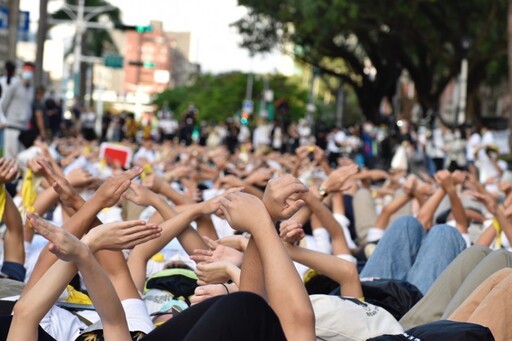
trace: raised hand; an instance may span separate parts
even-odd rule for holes
[[[224,176],[219,179],[221,186],[225,188],[239,187],[243,187],[244,185],[244,183],[240,178],[233,175],[226,175],[228,176]]]
[[[142,182],[143,185],[148,188],[152,191],[159,194],[162,187],[168,185],[164,183],[164,182],[159,176],[154,173],[153,173],[149,175],[145,177],[145,178]]]
[[[54,254],[60,259],[66,261],[76,261],[82,257],[84,257],[88,254],[89,250],[85,244],[79,241],[80,240],[64,229],[56,226],[33,213],[28,213],[27,216],[32,225],[40,234],[42,236],[49,241],[48,250]]]
[[[240,267],[243,257],[243,253],[231,247],[220,244],[216,241],[215,241],[205,236],[203,238],[208,246],[209,246],[210,250],[198,249],[194,250],[192,255],[189,257],[197,263],[210,263],[218,261],[226,260]]]
[[[43,158],[38,158],[36,161],[41,168],[41,173],[59,196],[59,199],[64,206],[75,209],[79,206],[80,202],[84,202],[83,201],[76,190],[73,187],[63,176],[54,169],[48,161]]]
[[[18,165],[16,161],[11,159],[1,158],[0,159],[0,183],[5,183],[13,181],[16,177],[18,173]]]
[[[154,199],[157,198],[157,194],[150,189],[140,184],[136,183],[131,183],[129,188],[122,196],[123,198],[141,206],[148,206],[152,205]]]
[[[325,158],[325,152],[321,147],[317,146],[315,146],[314,153],[314,159],[317,163],[321,163]]]
[[[220,199],[231,193],[239,192],[243,190],[243,187],[235,187],[227,190],[222,194],[203,202],[199,203],[201,210],[202,214],[212,214],[214,213],[220,216],[222,216],[222,211],[220,211]]]
[[[67,174],[66,178],[73,187],[84,187],[90,185],[94,180],[94,179],[90,173],[86,170],[84,169],[78,168],[68,173],[70,174]]]
[[[304,205],[304,202],[301,198],[301,194],[308,191],[307,187],[296,178],[290,175],[286,175],[281,177],[273,179],[269,181],[262,199],[273,221],[288,219]]]
[[[512,186],[510,182],[506,181],[500,181],[498,185],[498,189],[502,192],[508,195],[512,190]]]
[[[237,192],[233,193],[230,193],[220,199],[220,208],[231,227],[243,232],[249,232],[253,229],[258,227],[258,225],[266,220],[270,220],[269,213],[261,200],[254,196],[243,192]]]
[[[191,305],[193,305],[201,302],[212,297],[229,294],[228,293],[225,286],[221,284],[208,284],[199,286],[195,289],[194,294],[190,299]]]
[[[301,224],[291,219],[281,222],[279,230],[279,234],[281,239],[287,243],[294,245],[295,244],[304,238],[305,234]]]
[[[27,161],[27,167],[31,170],[33,174],[38,176],[42,176],[43,170],[41,166],[37,163],[37,158],[34,158]]]
[[[315,148],[314,146],[299,146],[295,151],[296,154],[299,161],[302,161],[306,159],[309,153],[310,153],[314,152]]]
[[[238,235],[230,235],[232,236],[227,236],[217,240],[217,243],[222,245],[227,246],[240,251],[244,251],[246,248],[249,240],[246,236]]]
[[[490,193],[486,192],[481,193],[479,192],[470,192],[469,194],[473,197],[478,201],[484,204],[487,209],[491,214],[495,215],[498,208],[498,204],[496,200]]]
[[[164,177],[166,180],[170,180],[173,178],[181,178],[187,176],[191,174],[193,170],[193,168],[188,166],[182,165],[183,166],[178,166],[171,170],[165,173]]]
[[[230,277],[228,273],[229,267],[233,267],[234,265],[228,261],[215,261],[217,262],[205,263],[201,263],[197,264],[195,272],[198,278],[197,284],[200,285],[220,283],[224,283],[228,281]]]
[[[326,180],[323,182],[322,187],[324,187],[327,192],[334,192],[341,191],[345,182],[352,176],[358,172],[358,165],[352,164],[347,166],[343,166],[331,172]]]
[[[436,180],[446,192],[454,190],[454,185],[453,180],[451,176],[451,173],[447,170],[439,170],[435,175]]]
[[[123,221],[104,224],[98,226],[90,230],[83,238],[83,242],[87,244],[93,252],[100,250],[108,250],[117,251],[125,249],[130,249],[137,245],[141,244],[147,241],[160,237],[162,228],[156,224],[149,224],[142,220],[134,220],[130,221]]]
[[[97,200],[98,204],[104,207],[110,207],[114,205],[118,202],[122,195],[130,186],[131,180],[138,176],[142,173],[142,168],[138,167],[134,167],[117,175],[115,175],[107,179],[98,189],[93,196],[93,200]]]
[[[454,185],[458,185],[463,183],[467,178],[467,174],[464,172],[459,170],[455,170],[451,175]]]
[[[252,172],[245,180],[245,182],[254,185],[261,186],[265,186],[269,180],[272,176],[272,171],[269,169],[262,169]]]

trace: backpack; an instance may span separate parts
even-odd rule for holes
[[[163,270],[153,275],[147,279],[144,291],[145,294],[151,291],[155,291],[155,290],[167,292],[174,299],[180,299],[185,301],[190,306],[189,297],[193,295],[197,286],[197,277],[194,271],[188,269],[174,268]]]
[[[477,324],[444,320],[434,322],[415,327],[408,330],[401,334],[395,335],[385,335],[372,338],[366,341],[494,341],[494,338],[490,330],[486,327]]]

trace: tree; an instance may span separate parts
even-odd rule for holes
[[[175,112],[179,114],[183,113],[191,102],[200,110],[198,116],[200,120],[221,121],[233,116],[240,112],[245,95],[246,85],[248,75],[240,72],[233,72],[216,75],[208,74],[199,76],[193,85],[174,88],[163,92],[157,95],[155,102],[159,107],[166,105]],[[274,91],[274,99],[285,99],[289,106],[290,119],[296,119],[304,116],[307,99],[307,91],[301,88],[291,80],[283,76],[275,75],[269,77],[270,88]],[[253,103],[259,103],[263,88],[262,78],[257,76],[253,88]],[[257,105],[253,116],[257,114],[259,109]]]
[[[82,54],[92,56],[102,56],[106,52],[117,53],[117,49],[110,35],[109,31],[102,29],[89,29],[84,31],[82,38]],[[119,8],[111,5],[108,1],[102,0],[85,0],[85,7],[90,9],[104,7],[108,6],[108,10],[95,12],[88,20],[88,22],[98,22],[99,18],[104,16],[115,25],[121,24],[121,12]],[[69,9],[77,6],[79,0],[65,0],[63,7],[55,12],[50,16],[54,19],[67,20],[73,20],[69,13]],[[80,74],[79,95],[80,101],[85,96],[85,86],[87,66],[84,62],[80,66]],[[70,51],[72,51],[76,43],[76,36],[73,40]]]
[[[459,73],[461,60],[466,56],[469,60],[468,94],[470,98],[474,96],[479,85],[499,73],[488,72],[496,69],[496,61],[505,58],[506,42],[504,34],[507,4],[506,0],[469,0],[465,1],[421,0],[391,0],[383,1],[361,0],[285,0],[277,2],[269,0],[239,0],[239,4],[249,7],[249,13],[235,24],[243,38],[242,46],[249,48],[253,53],[268,51],[277,46],[282,48],[291,42],[295,46],[293,53],[295,57],[318,67],[326,74],[336,76],[354,88],[365,116],[374,121],[378,121],[380,100],[384,97],[392,97],[396,88],[396,82],[404,68],[408,70],[416,86],[420,103],[425,111],[437,109],[438,99],[446,84]],[[465,40],[471,43],[468,49],[461,43]]]

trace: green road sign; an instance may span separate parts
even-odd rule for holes
[[[113,55],[105,55],[104,58],[104,64],[106,67],[115,68],[123,68],[124,60],[123,56],[119,55],[115,55],[111,54]]]

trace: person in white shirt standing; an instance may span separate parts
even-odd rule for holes
[[[6,125],[6,118],[4,113],[1,107],[2,102],[5,97],[5,93],[8,92],[11,87],[19,81],[15,76],[16,67],[14,63],[8,60],[5,64],[5,73],[0,79],[0,89],[1,87],[0,95],[0,147],[4,152],[4,132]]]
[[[21,145],[18,139],[21,131],[28,130],[32,116],[32,105],[35,93],[32,83],[33,77],[33,68],[31,64],[26,64],[21,75],[22,81],[14,84],[5,92],[2,98],[1,108],[6,117],[6,125],[4,137],[4,155],[9,158],[16,158],[17,154],[21,151]]]
[[[481,137],[477,129],[473,129],[470,124],[465,127],[466,139],[467,137],[466,152],[466,157],[467,161],[468,169],[473,175],[477,176],[477,170],[475,164],[476,154],[481,143]]]

